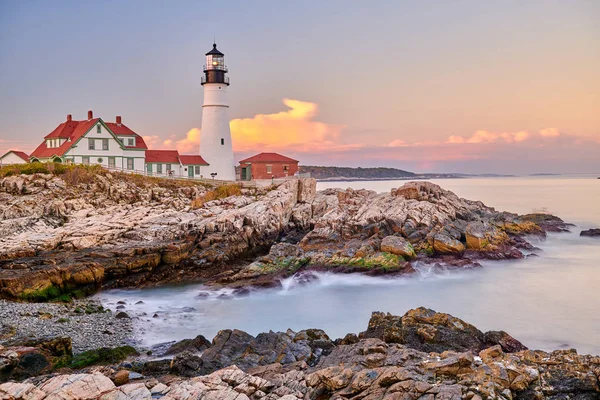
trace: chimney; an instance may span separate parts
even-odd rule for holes
[[[116,124],[120,126],[122,123],[122,117],[120,116],[116,116]]]
[[[88,113],[88,120],[94,119],[93,118],[93,114],[92,110],[89,110]]]
[[[67,116],[67,122],[73,121],[72,120],[72,116],[73,115],[69,114]]]

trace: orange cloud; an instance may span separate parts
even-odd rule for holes
[[[363,144],[340,144],[340,134],[343,126],[324,123],[314,120],[319,106],[315,103],[283,98],[283,103],[290,109],[272,114],[258,114],[251,118],[234,119],[230,121],[230,126],[234,150],[239,152],[260,151],[284,151],[339,150],[361,148]],[[150,148],[157,149],[175,148],[182,153],[197,152],[201,138],[201,132],[199,128],[192,128],[186,134],[185,138],[178,140],[174,137],[164,140],[157,136],[143,136],[146,142]]]
[[[546,129],[540,130],[539,134],[543,137],[556,137],[560,135],[560,133],[558,129],[554,128],[548,128]]]
[[[258,114],[251,118],[235,119],[230,122],[234,151],[271,151],[293,149],[301,151],[305,150],[338,147],[342,126],[328,124],[314,120],[318,110],[317,104],[293,99],[284,99],[283,103],[289,110],[271,114]]]
[[[186,134],[185,138],[177,140],[173,137],[167,139],[163,139],[157,135],[149,136],[143,136],[143,138],[150,149],[177,149],[181,154],[190,153],[197,153],[199,148],[200,138],[200,128],[191,128]]]

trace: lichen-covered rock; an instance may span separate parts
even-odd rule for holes
[[[400,256],[407,260],[415,258],[416,256],[414,249],[410,243],[404,239],[400,237],[396,236],[388,236],[383,238],[381,242],[381,251],[387,252],[393,254]]]

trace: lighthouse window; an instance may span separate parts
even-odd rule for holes
[[[101,133],[102,131],[101,130],[101,126],[99,123],[97,126],[97,133]]]
[[[224,138],[221,138],[221,145],[224,145]]]

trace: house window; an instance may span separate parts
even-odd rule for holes
[[[107,139],[102,139],[102,150],[109,150],[109,140]]]
[[[166,164],[166,169],[167,173],[171,171],[172,167],[171,169],[171,164]]]
[[[272,172],[272,165],[266,165],[266,172],[269,174],[273,173]]]
[[[127,169],[129,170],[133,170],[134,168],[134,159],[132,158],[127,158]]]
[[[133,138],[129,138],[128,140],[128,144],[126,145],[130,146],[134,146],[135,144],[134,140]]]
[[[200,166],[196,166],[194,167],[195,171],[195,175],[200,175]]]
[[[224,145],[224,138],[221,138],[221,145]]]
[[[84,156],[83,158],[82,156],[82,164],[89,165],[89,158],[88,156]]]
[[[88,139],[88,149],[91,150],[95,150],[95,140],[93,139]]]
[[[115,166],[115,158],[113,157],[109,157],[108,160],[108,166],[109,168],[113,168],[114,170]]]
[[[162,174],[162,164],[157,164],[156,169],[157,173]]]
[[[96,128],[97,128],[97,133],[102,133],[101,126],[99,123]]]
[[[283,165],[283,170],[284,172],[288,172],[289,170],[289,166],[287,165]]]

